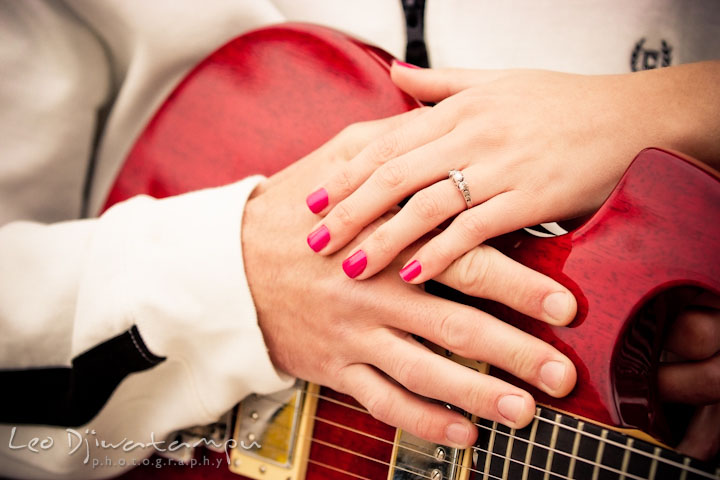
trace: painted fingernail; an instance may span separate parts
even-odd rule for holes
[[[398,60],[394,60],[394,63],[401,67],[415,69],[420,69],[421,67],[411,64]]]
[[[550,390],[554,391],[559,389],[563,384],[567,371],[567,367],[563,362],[557,361],[549,361],[542,366],[540,370],[540,379]]]
[[[505,395],[499,399],[497,406],[498,412],[506,419],[511,422],[515,423],[525,410],[525,400],[522,396],[514,395]]]
[[[571,300],[570,295],[565,292],[556,292],[548,295],[543,302],[543,308],[548,316],[549,316],[554,320],[558,322],[563,322],[567,321],[571,307]]]
[[[445,437],[448,442],[454,446],[465,447],[469,445],[470,430],[469,426],[464,424],[459,423],[455,423],[447,426],[445,430]]]
[[[342,262],[342,266],[343,270],[349,278],[354,278],[363,272],[366,267],[367,263],[367,257],[364,251],[359,250]]]
[[[399,273],[402,279],[407,282],[411,281],[415,278],[420,274],[422,270],[422,266],[417,260],[413,260],[413,261],[401,269]]]
[[[329,243],[330,237],[329,231],[327,227],[323,225],[321,226],[309,234],[307,238],[307,243],[315,252],[319,252],[321,250]]]
[[[309,195],[306,200],[307,205],[313,213],[318,213],[328,206],[329,201],[328,198],[328,194],[325,188],[320,188],[314,192]]]

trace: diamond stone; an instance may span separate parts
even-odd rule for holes
[[[457,182],[462,182],[464,179],[463,174],[459,171],[455,171],[453,174],[453,180]]]

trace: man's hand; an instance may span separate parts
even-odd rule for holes
[[[673,356],[672,361],[662,365],[658,374],[658,383],[661,396],[665,401],[695,405],[697,408],[683,439],[678,447],[681,452],[705,460],[713,458],[720,450],[720,297],[706,292],[696,296],[672,324],[665,347]]]
[[[426,399],[437,399],[517,429],[531,421],[535,406],[532,397],[520,388],[456,364],[421,345],[412,335],[416,335],[465,357],[492,363],[554,396],[565,396],[574,386],[577,374],[569,359],[549,345],[478,310],[426,294],[421,287],[403,282],[394,270],[384,271],[362,283],[346,278],[337,261],[388,217],[380,218],[338,254],[320,258],[305,245],[305,234],[315,221],[305,205],[305,195],[317,180],[343,165],[374,138],[423,113],[416,110],[390,119],[353,125],[318,150],[267,181],[248,202],[243,221],[242,238],[246,272],[269,353],[277,369],[353,396],[376,418],[433,442],[466,448],[476,440],[477,430],[467,418]],[[482,246],[456,261],[440,279],[449,286],[500,301],[535,317],[558,324],[566,324],[575,316],[575,300],[567,290],[556,282],[510,260],[491,248]],[[552,292],[561,297],[559,318],[548,319],[542,304]]]

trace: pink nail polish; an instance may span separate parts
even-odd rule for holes
[[[398,60],[394,60],[394,64],[395,63],[399,66],[406,68],[416,69],[420,69],[421,67],[411,64]]]
[[[363,272],[366,267],[367,263],[367,257],[364,251],[359,250],[345,260],[342,265],[344,271],[349,278],[354,278]]]
[[[319,252],[321,250],[329,243],[330,237],[329,231],[327,227],[322,225],[314,231],[309,234],[307,238],[307,243],[315,252]]]
[[[318,213],[328,206],[329,201],[328,198],[328,194],[325,188],[321,188],[310,194],[307,198],[306,202],[310,210],[314,213]]]
[[[407,282],[411,281],[415,278],[420,274],[422,270],[422,266],[417,260],[413,260],[412,262],[401,269],[399,273],[402,279]]]

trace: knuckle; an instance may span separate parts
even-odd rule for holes
[[[400,383],[407,389],[416,393],[422,393],[423,379],[422,373],[423,369],[420,361],[416,359],[412,360],[409,360],[405,358],[399,358],[395,366],[396,380]]]
[[[393,253],[395,249],[392,240],[386,227],[380,226],[372,235],[372,242],[374,246],[374,250],[381,254],[385,255],[389,255]]]
[[[513,352],[508,352],[507,359],[507,370],[517,377],[527,380],[536,380],[540,378],[540,369],[542,365],[540,359],[545,359],[548,355],[542,355],[531,346],[528,341],[524,341],[520,340],[515,342]],[[539,382],[533,382],[536,384]]]
[[[407,166],[405,162],[399,161],[391,161],[379,167],[375,174],[377,184],[383,189],[393,189],[403,184],[407,178]]]
[[[358,135],[364,133],[368,126],[363,122],[357,122],[346,126],[342,129],[338,135],[339,137],[348,138],[353,138]]]
[[[476,382],[471,382],[466,385],[466,391],[464,397],[467,402],[467,409],[473,413],[483,417],[488,417],[488,415],[493,409],[493,398],[486,385],[478,381]]]
[[[435,241],[431,240],[426,246],[429,251],[430,257],[434,258],[439,264],[448,265],[454,260],[453,254],[446,244],[440,241]]]
[[[392,407],[387,396],[381,391],[365,391],[363,397],[363,401],[361,402],[365,407],[373,418],[385,423],[392,423],[391,412],[392,414]]]
[[[478,294],[482,292],[482,287],[489,277],[490,263],[488,260],[488,246],[477,247],[463,255],[455,264],[455,274],[454,278],[456,286],[460,291],[470,294]]]
[[[441,217],[443,209],[437,197],[434,196],[426,190],[422,190],[415,194],[410,202],[412,208],[420,218],[430,220],[435,220]]]
[[[460,311],[455,310],[443,316],[437,325],[437,337],[440,338],[446,348],[451,351],[458,354],[464,354],[466,349],[468,334],[463,315]]]
[[[487,218],[470,210],[465,214],[458,216],[458,226],[460,234],[469,241],[479,244],[483,242],[486,238],[488,230]]]
[[[436,427],[435,425],[436,419],[426,411],[420,411],[417,415],[413,416],[412,424],[409,426],[413,430],[413,434],[418,437],[429,440],[443,437],[443,435],[438,435],[436,432]]]
[[[371,158],[380,166],[390,159],[395,157],[399,150],[397,138],[391,134],[383,136],[374,142],[371,151],[372,153]]]
[[[694,346],[696,350],[703,351],[713,347],[717,337],[717,325],[713,318],[711,318],[698,312],[693,312],[685,324],[684,335],[688,345]]]
[[[351,226],[354,222],[354,216],[352,211],[346,202],[340,202],[333,210],[333,214],[336,220],[342,227],[346,228]]]
[[[343,197],[349,195],[353,190],[354,183],[353,180],[353,175],[351,171],[348,167],[343,167],[336,174],[334,179],[334,183],[338,189],[338,193]]]

